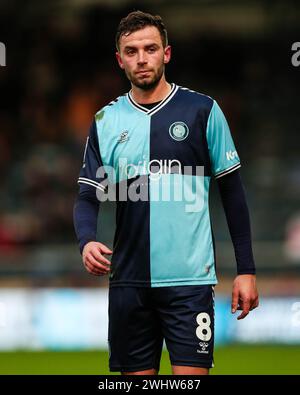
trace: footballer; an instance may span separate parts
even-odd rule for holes
[[[214,288],[217,282],[214,240],[209,209],[210,182],[215,179],[218,185],[235,253],[237,270],[232,293],[232,313],[241,310],[238,319],[244,319],[258,304],[255,263],[253,259],[249,212],[240,173],[241,163],[226,119],[217,101],[211,97],[166,79],[165,68],[172,56],[166,29],[161,17],[135,10],[121,20],[116,33],[116,60],[130,82],[130,91],[120,96],[99,110],[92,121],[84,152],[83,165],[78,179],[79,191],[74,208],[74,224],[85,268],[91,275],[109,275],[109,319],[108,338],[110,354],[109,370],[134,375],[155,375],[159,372],[162,347],[165,340],[174,375],[206,375],[213,366],[214,332]],[[96,239],[98,208],[108,195],[116,201],[116,227],[112,250]]]

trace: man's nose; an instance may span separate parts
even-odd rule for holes
[[[144,51],[140,51],[138,54],[138,63],[139,65],[147,63],[147,61]]]

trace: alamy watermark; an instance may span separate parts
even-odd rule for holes
[[[6,48],[4,43],[0,42],[0,66],[4,67],[5,65],[6,67]]]
[[[127,158],[120,158],[116,166],[103,166],[99,167],[96,174],[96,178],[100,182],[84,177],[79,177],[79,183],[87,184],[96,188],[96,194],[99,201],[130,201],[134,202],[139,201],[164,202],[182,202],[186,212],[198,212],[203,211],[206,193],[204,171],[204,166],[184,166],[176,159],[169,160],[163,159],[162,160],[156,159],[149,161],[145,159],[135,164],[127,162]]]
[[[294,67],[296,67],[300,66],[300,42],[294,42],[292,45],[291,50],[294,52],[291,58],[291,62]]]

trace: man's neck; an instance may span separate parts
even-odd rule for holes
[[[162,78],[157,86],[150,90],[144,90],[132,85],[131,95],[135,101],[141,104],[147,104],[160,101],[164,99],[170,92],[172,87],[171,86],[164,78]]]

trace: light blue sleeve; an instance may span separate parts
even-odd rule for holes
[[[214,102],[208,119],[207,126],[206,135],[213,177],[218,178],[235,170],[241,166],[239,157],[235,147],[227,121],[221,109],[215,100]]]

